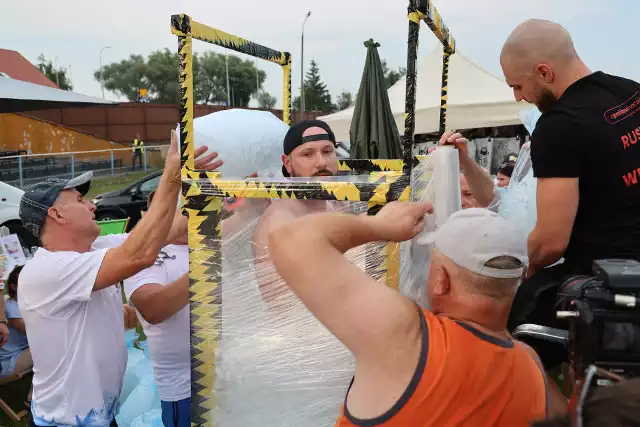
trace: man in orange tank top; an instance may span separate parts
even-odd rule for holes
[[[510,222],[485,209],[474,208],[456,212],[433,236],[434,247],[427,286],[431,307],[429,312],[396,291],[373,279],[343,256],[347,250],[374,241],[402,241],[411,239],[423,228],[425,215],[433,212],[430,204],[392,202],[374,216],[359,216],[336,213],[324,213],[305,216],[269,234],[269,248],[277,271],[306,306],[355,356],[356,368],[337,427],[371,427],[528,426],[529,422],[546,418],[549,409],[546,376],[535,353],[524,344],[514,341],[506,331],[506,324],[514,295],[528,262],[526,237]]]

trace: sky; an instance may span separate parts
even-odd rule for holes
[[[170,15],[184,12],[197,21],[278,50],[291,52],[293,59],[293,93],[298,96],[300,85],[300,60],[302,23],[307,12],[313,12],[305,27],[305,70],[312,58],[318,63],[321,76],[334,98],[343,91],[357,92],[367,52],[362,42],[371,38],[380,43],[379,54],[393,68],[406,65],[407,0],[245,0],[241,1],[211,0],[110,0],[106,1],[64,0],[56,2],[41,0],[0,0],[0,48],[17,50],[35,64],[40,54],[69,69],[75,92],[100,97],[102,88],[92,75],[99,68],[101,48],[104,64],[120,61],[132,54],[148,55],[152,51],[165,48],[177,51],[177,38],[170,33]],[[433,0],[456,41],[457,49],[473,62],[497,76],[502,77],[499,55],[503,42],[519,23],[530,18],[549,19],[563,24],[571,33],[579,53],[592,70],[600,70],[640,81],[640,57],[637,53],[637,18],[640,14],[640,3],[632,0],[610,0],[606,3],[592,0]],[[282,106],[282,72],[278,65],[259,60],[258,66],[268,74],[264,88],[278,99],[277,108]],[[425,55],[439,43],[427,26],[422,25],[419,55]],[[227,50],[199,41],[194,41],[194,50],[200,52],[208,50],[222,53]],[[117,100],[116,94],[105,92],[106,99]]]

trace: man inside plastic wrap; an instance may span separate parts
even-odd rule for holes
[[[640,86],[637,82],[598,71],[592,72],[579,57],[569,33],[559,24],[541,20],[529,20],[519,25],[508,38],[501,53],[501,64],[508,84],[513,88],[516,99],[534,103],[542,113],[531,138],[531,157],[534,175],[537,179],[537,222],[529,237],[530,279],[524,283],[514,306],[521,314],[517,320],[553,326],[556,322],[554,306],[558,284],[569,274],[592,274],[592,262],[599,259],[616,258],[640,260],[640,184],[638,180],[640,164]],[[557,262],[563,256],[565,262],[551,268],[544,268]]]
[[[299,178],[304,177],[335,176],[337,172],[336,141],[333,133],[329,126],[324,122],[316,120],[305,120],[290,127],[283,141],[282,172],[285,177]],[[257,268],[259,288],[264,300],[268,302],[274,302],[288,292],[280,278],[273,274],[271,269],[261,267],[269,262],[267,243],[269,233],[279,227],[301,216],[333,209],[332,203],[326,201],[282,199],[273,200],[260,219],[256,227],[254,235],[254,257],[256,264],[262,266]]]
[[[383,425],[387,427],[464,425],[475,426],[524,426],[553,412],[567,410],[557,389],[548,386],[541,362],[532,349],[512,339],[506,328],[511,302],[528,263],[526,235],[505,219],[486,209],[475,208],[457,211],[432,236],[434,250],[426,286],[431,309],[426,310],[387,285],[370,277],[343,255],[347,250],[375,241],[399,242],[412,239],[423,229],[426,215],[432,212],[432,205],[423,203],[392,202],[374,216],[361,216],[336,213],[325,213],[305,216],[272,232],[269,238],[269,249],[278,272],[305,305],[355,356],[357,368],[336,426],[343,427]]]
[[[339,406],[353,371],[353,357],[346,348],[309,313],[275,270],[268,249],[268,236],[270,232],[299,218],[313,213],[347,209],[342,202],[276,199],[256,218],[255,225],[248,223],[249,236],[242,232],[237,236],[230,235],[223,243],[223,330],[219,350],[216,354],[216,394],[218,406],[215,416],[216,425],[254,427],[330,426],[339,414]],[[308,181],[316,177],[332,179],[338,168],[333,133],[326,123],[318,121],[305,121],[292,126],[280,141],[282,152],[282,172],[291,182]],[[365,252],[350,255],[356,264],[363,262]],[[243,244],[235,244],[232,240],[249,242],[248,252]]]
[[[84,198],[90,187],[91,171],[72,179],[50,178],[29,188],[20,201],[20,216],[27,229],[42,241],[42,246],[24,267],[19,278],[18,303],[25,323],[35,369],[33,379],[33,399],[31,407],[31,425],[40,426],[110,426],[114,427],[127,359],[124,329],[134,326],[135,314],[126,304],[123,309],[121,293],[117,284],[156,262],[159,251],[165,244],[185,232],[182,227],[172,227],[181,182],[180,177],[180,157],[176,136],[172,133],[171,144],[153,205],[130,234],[99,237],[100,229],[95,220],[95,206]],[[220,164],[209,164],[217,155],[213,153],[195,162],[199,168],[214,169]],[[204,154],[205,148],[197,151],[197,155]]]

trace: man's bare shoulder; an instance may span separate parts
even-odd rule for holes
[[[304,205],[301,201],[297,200],[279,199],[281,200],[273,200],[269,207],[265,211],[259,220],[257,228],[261,229],[266,228],[271,232],[271,226],[280,226],[284,222],[290,221],[304,215],[306,209]]]

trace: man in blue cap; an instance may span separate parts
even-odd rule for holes
[[[20,205],[20,216],[26,228],[41,240],[42,246],[25,266],[19,278],[19,305],[26,327],[35,368],[33,377],[32,426],[84,425],[114,426],[127,359],[120,282],[154,263],[161,247],[184,231],[184,222],[174,221],[181,226],[172,228],[180,187],[180,158],[176,135],[172,133],[171,145],[166,160],[165,167],[152,207],[130,234],[99,237],[100,229],[95,220],[95,205],[83,198],[89,190],[92,172],[70,179],[50,178],[31,187],[24,193]],[[195,163],[198,169],[215,169],[222,163],[209,164],[218,154],[213,152]],[[135,322],[135,313],[125,308],[126,317]],[[201,149],[195,156],[203,154]]]

